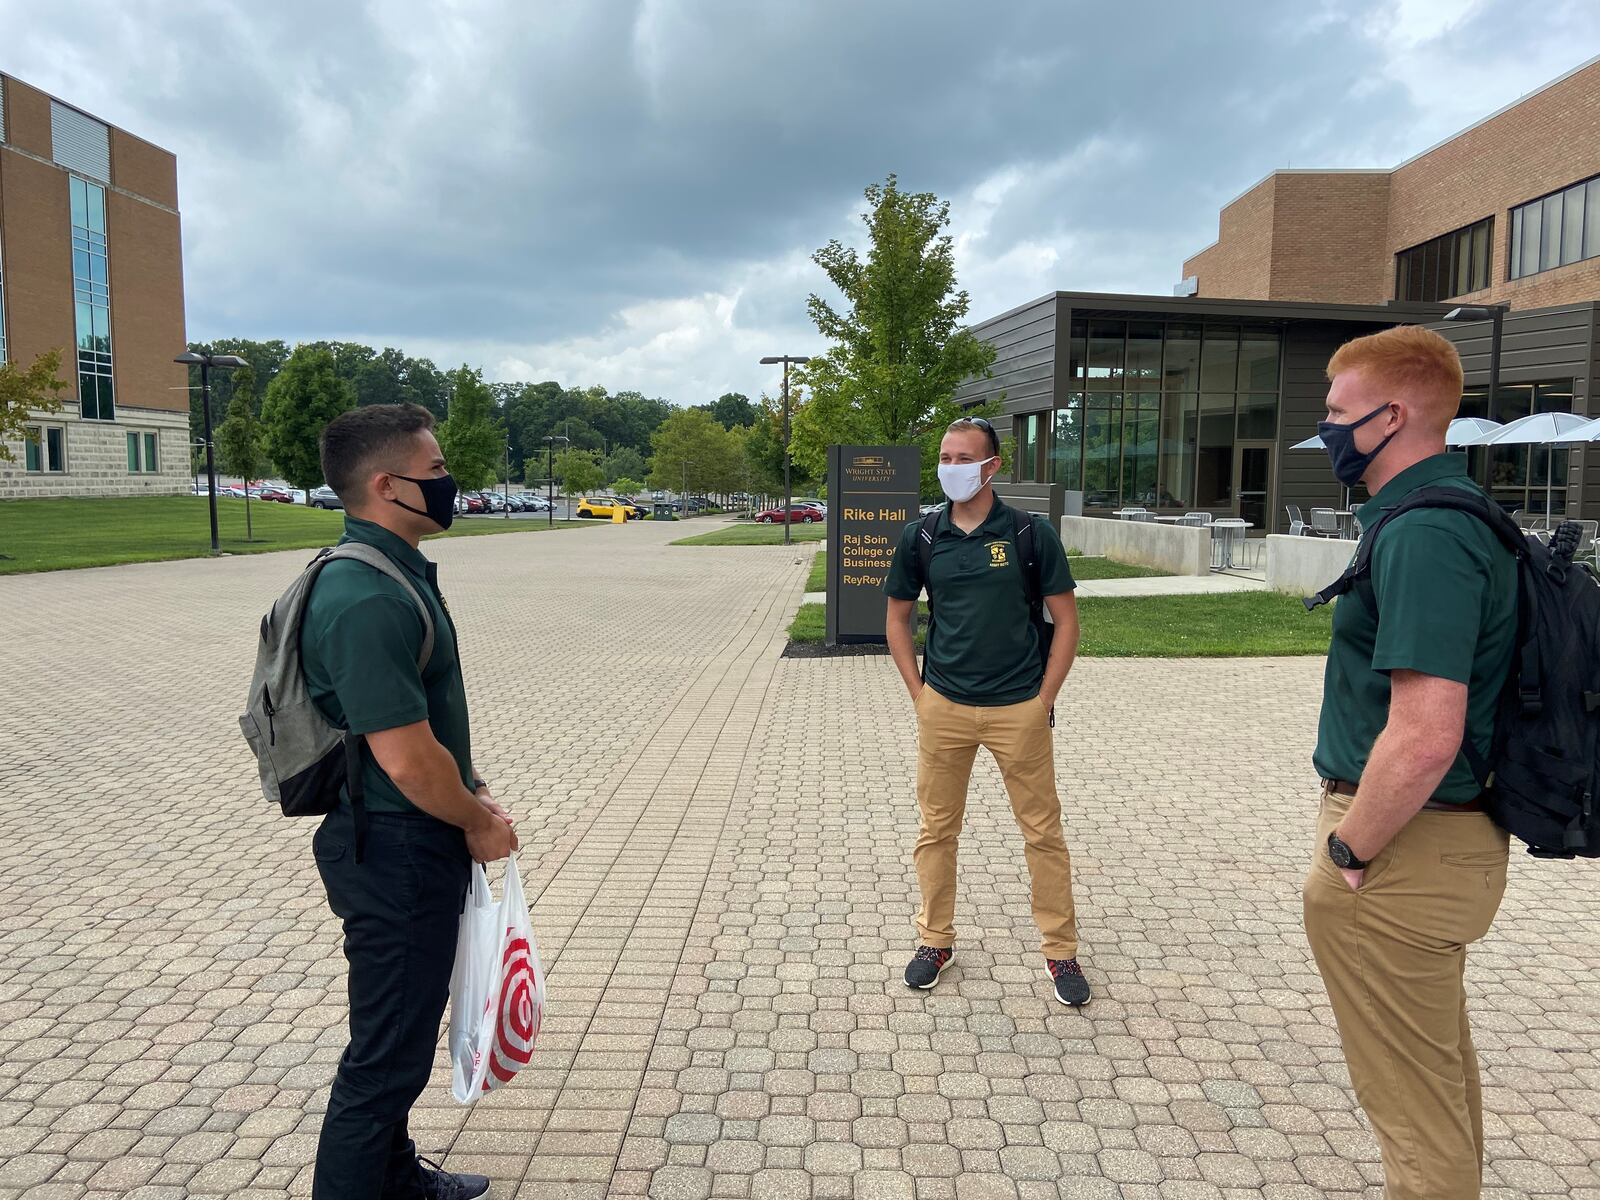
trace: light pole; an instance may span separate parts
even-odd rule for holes
[[[683,489],[681,493],[683,513],[683,520],[689,519],[690,509],[687,482],[687,469],[689,465],[694,465],[695,460],[685,459],[681,461],[683,480]]]
[[[765,356],[759,361],[764,365],[783,364],[782,404],[783,410],[784,490],[784,545],[791,544],[792,495],[790,477],[790,439],[789,370],[791,364],[800,365],[810,361],[809,356],[784,356]]]
[[[558,441],[566,443],[568,438],[558,435],[547,435],[543,438],[547,446],[547,488],[548,512],[548,526],[553,528],[554,512],[553,473],[553,444]]]
[[[174,362],[188,366],[196,365],[200,367],[206,463],[209,486],[208,502],[210,523],[211,553],[215,555],[220,553],[218,530],[217,483],[214,455],[209,373],[212,368],[231,369],[249,366],[248,361],[238,356],[187,351],[175,358]],[[245,489],[248,495],[248,479]]]
[[[503,499],[505,503],[505,518],[509,521],[511,513],[509,502],[509,464],[510,444],[508,440],[505,445],[505,473],[503,483]]]

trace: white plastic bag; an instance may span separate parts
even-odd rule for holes
[[[495,903],[483,865],[474,863],[471,884],[460,920],[457,949],[450,990],[451,1006],[448,1041],[453,1066],[452,1093],[464,1105],[508,1082],[529,1061],[542,1024],[546,997],[544,977],[514,857],[507,859],[502,899]]]

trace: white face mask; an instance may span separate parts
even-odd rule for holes
[[[940,464],[937,469],[941,488],[951,500],[958,503],[968,501],[983,488],[983,469],[990,462],[995,461],[992,457],[980,462],[965,464]]]

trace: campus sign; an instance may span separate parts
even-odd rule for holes
[[[918,518],[921,475],[920,449],[914,446],[831,446],[828,451],[827,586],[826,639],[829,644],[885,642],[886,599],[883,587],[895,548],[906,525]]]

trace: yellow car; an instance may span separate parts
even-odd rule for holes
[[[622,503],[611,497],[580,497],[576,512],[577,519],[588,519],[613,520],[617,507]]]

